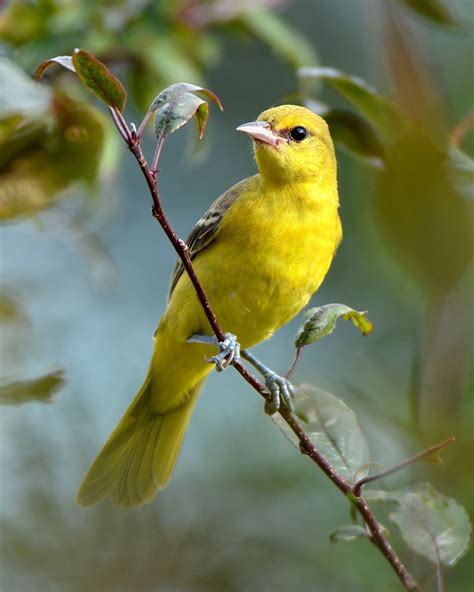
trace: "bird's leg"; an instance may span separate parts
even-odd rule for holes
[[[228,333],[223,334],[225,338],[223,341],[219,342],[216,336],[211,336],[200,334],[196,334],[190,337],[186,342],[193,343],[217,344],[220,352],[207,360],[207,361],[216,365],[216,370],[220,372],[226,369],[233,361],[238,362],[240,358],[240,345],[235,335]]]
[[[265,412],[271,415],[277,412],[280,407],[282,400],[290,412],[294,412],[294,407],[292,399],[295,394],[295,389],[289,380],[277,374],[266,366],[256,358],[248,350],[241,350],[241,357],[247,361],[257,370],[258,370],[265,380],[265,384],[271,396],[271,400],[267,401],[265,405]]]

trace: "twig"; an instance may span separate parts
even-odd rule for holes
[[[296,351],[292,362],[289,368],[285,374],[285,379],[289,379],[294,370],[296,366],[303,348],[301,345],[300,347],[296,348]]]
[[[355,496],[359,497],[361,492],[361,488],[368,483],[394,473],[419,460],[430,455],[439,450],[455,442],[455,437],[453,436],[414,455],[402,462],[386,470],[376,474],[365,477],[356,482],[352,489]]]
[[[350,500],[361,515],[371,534],[371,539],[392,566],[407,591],[412,592],[420,592],[419,586],[407,570],[388,541],[376,518],[363,498],[354,496],[352,485],[338,474],[327,460],[316,448],[295,415],[284,407],[278,412],[298,438],[300,445],[301,452],[311,458],[331,480]],[[141,147],[141,136],[147,120],[143,121],[136,133],[131,133],[121,114],[112,110],[113,120],[131,152],[135,156],[149,188],[153,203],[152,212],[166,234],[182,262],[195,290],[200,303],[213,330],[219,341],[224,341],[224,333],[218,322],[215,314],[193,267],[186,242],[178,237],[168,220],[163,209],[160,195],[157,184],[156,173],[149,166],[143,154]],[[266,400],[269,396],[263,384],[244,366],[239,362],[232,362],[232,364],[245,380]],[[155,150],[154,166],[157,167],[161,146]]]

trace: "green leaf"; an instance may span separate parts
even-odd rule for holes
[[[188,122],[194,115],[197,118],[199,127],[199,136],[201,139],[206,124],[208,112],[208,105],[204,100],[190,93],[184,93],[166,103],[155,112],[155,133],[158,138],[163,138],[174,132]]]
[[[248,30],[273,50],[275,54],[287,62],[294,68],[298,68],[302,66],[308,66],[317,64],[319,60],[315,50],[309,40],[305,38],[301,31],[293,28],[281,18],[269,10],[250,10],[245,12],[241,15],[240,19]]]
[[[196,117],[198,125],[200,140],[203,136],[208,117],[209,111],[208,103],[193,93],[199,92],[210,98],[222,111],[222,104],[216,95],[209,90],[198,86],[186,83],[177,83],[165,89],[157,96],[149,107],[147,115],[155,112],[155,132],[158,138],[164,138],[174,132],[188,122],[192,117]]]
[[[77,74],[82,83],[103,102],[110,107],[123,111],[126,102],[127,94],[120,80],[111,73],[107,66],[97,59],[88,51],[80,49],[76,49],[72,57],[72,61]]]
[[[427,19],[439,25],[449,26],[451,27],[460,25],[460,23],[456,20],[451,11],[441,0],[402,0],[405,4],[417,13]]]
[[[330,534],[329,539],[331,543],[344,542],[351,542],[357,539],[364,538],[370,538],[370,533],[364,528],[360,526],[351,524],[343,526],[337,528]]]
[[[40,63],[35,72],[34,79],[39,82],[45,70],[49,68],[52,64],[58,64],[63,67],[73,72],[76,72],[73,61],[71,56],[56,56],[58,57],[51,58]]]
[[[352,112],[343,110],[331,109],[324,113],[320,113],[327,123],[329,127],[332,139],[335,143],[340,144],[367,163],[376,168],[383,168],[383,148],[381,142],[372,126],[363,118],[357,114]]]
[[[373,325],[369,319],[364,315],[367,313],[357,311],[343,304],[329,304],[309,309],[304,316],[295,338],[295,347],[299,348],[310,344],[332,333],[335,327],[337,319],[351,320],[356,327],[362,332],[364,336],[369,334],[373,329]]]
[[[33,379],[13,382],[6,384],[0,386],[0,404],[7,405],[17,405],[33,401],[45,403],[50,403],[54,401],[54,396],[57,391],[65,385],[65,374],[63,370],[58,369],[43,376]]]
[[[392,140],[398,136],[403,128],[403,121],[395,105],[376,91],[363,80],[357,77],[348,75],[336,69],[324,67],[315,67],[313,68],[301,68],[297,73],[302,79],[309,78],[321,79],[325,81],[350,103],[372,124],[383,139]]]
[[[376,490],[364,490],[364,497],[368,502],[381,501],[395,504],[396,508],[390,515],[390,519],[396,523],[406,543],[412,550],[437,564],[441,563],[447,566],[453,566],[462,556],[466,551],[469,545],[471,529],[469,518],[464,508],[455,500],[442,494],[433,488],[430,483],[412,485],[402,490],[391,492]]]
[[[319,451],[331,464],[336,472],[352,483],[368,474],[368,470],[360,469],[370,461],[367,443],[358,423],[354,412],[342,401],[330,393],[312,385],[307,385],[298,386],[294,400],[295,412],[311,440]],[[278,413],[273,415],[274,422],[294,445],[298,446],[297,438]]]
[[[149,108],[148,112],[151,113],[168,103],[176,99],[181,95],[185,93],[199,93],[203,94],[213,101],[222,112],[223,107],[219,98],[211,91],[203,87],[188,83],[181,82],[172,85],[166,88],[154,99]]]
[[[104,117],[100,112],[84,103],[75,101],[60,93],[54,93],[50,117],[45,117],[25,120],[21,125],[8,139],[7,144],[0,144],[0,220],[13,221],[36,213],[50,207],[53,203],[67,195],[65,190],[77,181],[93,184],[97,177],[104,138]]]

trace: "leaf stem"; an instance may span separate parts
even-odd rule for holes
[[[300,346],[296,348],[295,354],[292,362],[290,366],[284,376],[285,376],[286,379],[289,379],[295,368],[299,360],[301,352],[302,352],[303,346]]]
[[[354,496],[359,497],[363,486],[373,481],[394,473],[421,459],[426,457],[443,448],[455,442],[455,437],[453,436],[443,441],[428,448],[410,457],[404,461],[382,472],[362,478],[355,483],[352,489]]]
[[[165,214],[157,184],[156,175],[145,159],[141,146],[141,136],[148,120],[147,114],[135,135],[131,133],[121,114],[115,110],[111,110],[112,116],[119,132],[126,142],[129,149],[135,157],[144,176],[150,192],[153,204],[152,213],[161,226],[181,260],[196,292],[197,296],[211,327],[219,341],[224,341],[224,333],[218,322],[217,318],[193,267],[186,242],[179,238],[169,222]],[[294,414],[284,407],[279,412],[282,417],[298,438],[300,445],[301,452],[311,458],[341,491],[350,498],[361,515],[371,534],[371,540],[387,559],[392,566],[407,591],[412,592],[420,592],[419,586],[407,570],[388,541],[376,518],[363,498],[354,496],[351,484],[338,474],[329,462],[317,449]],[[239,362],[232,362],[233,366],[240,374],[266,401],[269,395],[264,386],[248,369]],[[159,141],[152,164],[157,168],[163,142]]]

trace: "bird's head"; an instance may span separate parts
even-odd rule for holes
[[[237,130],[246,133],[254,140],[255,156],[261,174],[265,180],[279,182],[310,181],[319,177],[325,177],[329,169],[335,173],[336,165],[333,143],[326,122],[319,116],[304,107],[292,105],[283,105],[263,111],[256,121],[240,125]]]

